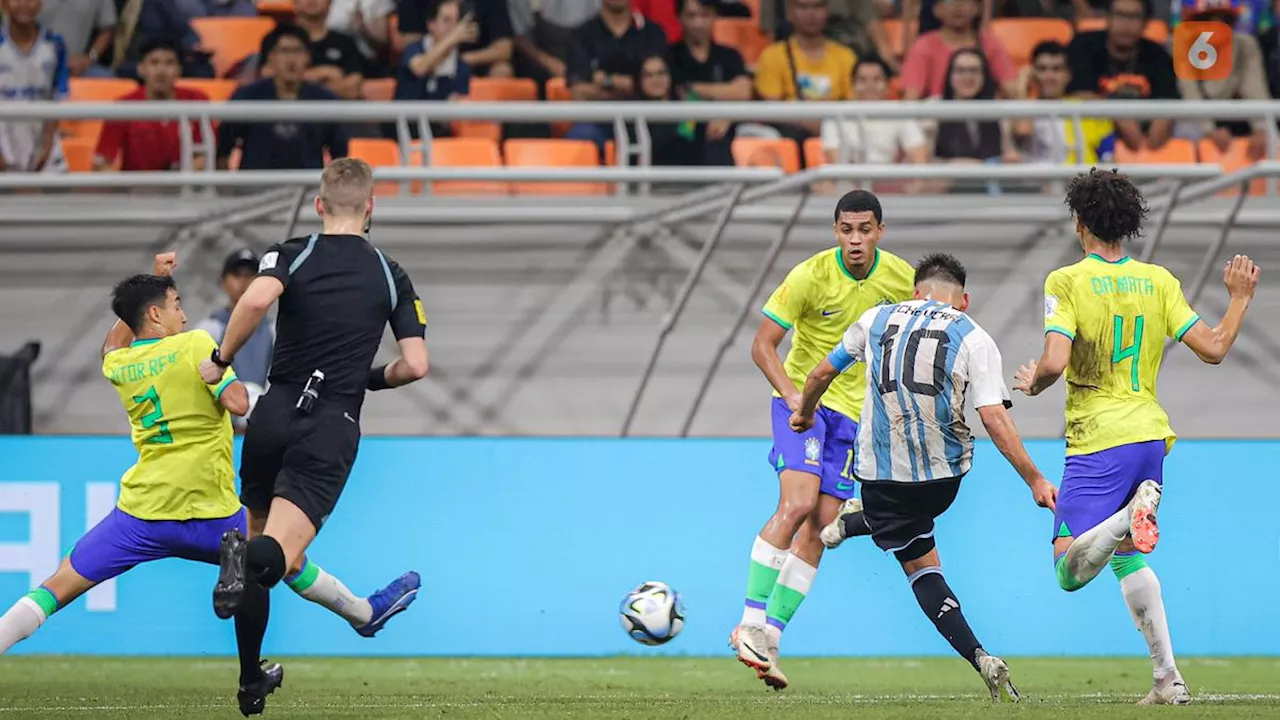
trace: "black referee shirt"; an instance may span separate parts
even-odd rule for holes
[[[259,274],[275,278],[285,286],[278,305],[277,334],[269,380],[272,385],[302,386],[317,368],[325,374],[321,397],[354,399],[358,409],[366,390],[366,379],[388,322],[397,340],[424,336],[426,315],[407,273],[360,236],[316,234],[272,246],[260,261]]]

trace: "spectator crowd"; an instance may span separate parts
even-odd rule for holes
[[[1280,96],[1280,31],[1272,21],[1280,6],[1255,0],[905,0],[321,0],[0,0],[0,90],[6,102],[65,98],[74,78],[121,78],[137,82],[119,101],[209,100],[209,95],[182,79],[226,77],[238,83],[229,101],[386,99],[449,102],[467,99],[480,79],[528,78],[541,99],[685,103],[854,101],[1154,99],[1267,99]],[[1112,159],[1118,150],[1157,153],[1177,142],[1260,158],[1267,152],[1264,120],[1182,123],[1167,119],[1123,120],[1012,117],[999,120],[930,122],[911,119],[777,123],[685,122],[647,124],[654,165],[756,164],[759,159],[735,157],[735,138],[788,138],[821,149],[806,162],[896,163],[1091,163]],[[327,158],[345,156],[353,137],[395,137],[396,126],[342,124],[301,118],[296,122],[224,122],[215,131],[217,165],[256,169],[320,168]],[[206,142],[198,122],[185,129],[169,121],[110,121],[100,124],[93,154],[94,169],[167,170],[181,166],[183,134],[195,145]],[[1189,20],[1220,20],[1235,27],[1232,72],[1224,80],[1198,81],[1175,77],[1168,28]],[[62,172],[68,167],[55,123],[0,122],[0,171]],[[230,60],[200,32],[205,18],[270,17],[276,24],[256,44]],[[605,158],[616,127],[582,121],[562,128],[511,123],[501,129],[506,137],[566,137],[592,141]],[[1068,32],[1034,39],[1002,37],[995,27],[1006,17],[1051,19]],[[459,124],[432,123],[435,138],[456,134]],[[912,193],[928,186],[912,182],[901,189]]]

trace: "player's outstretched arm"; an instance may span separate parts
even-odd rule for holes
[[[1221,322],[1215,327],[1211,328],[1199,320],[1180,338],[1203,362],[1216,365],[1224,360],[1237,337],[1249,305],[1255,293],[1261,270],[1248,256],[1236,255],[1227,265],[1224,271],[1224,281],[1230,296],[1229,306]]]
[[[1064,373],[1070,359],[1073,341],[1067,336],[1057,332],[1048,332],[1045,336],[1045,343],[1041,358],[1019,368],[1015,376],[1014,389],[1020,391],[1029,396],[1037,395],[1052,386]]]
[[[1046,480],[1032,460],[1027,452],[1012,418],[1003,404],[978,407],[977,411],[993,442],[1026,483],[1030,490],[1037,505],[1053,510],[1056,504],[1057,488]]]
[[[284,285],[278,278],[266,275],[259,275],[251,283],[233,309],[217,351],[220,359],[226,364],[230,364],[232,360],[258,327],[269,309],[284,292]]]

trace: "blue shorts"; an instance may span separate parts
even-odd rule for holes
[[[855,484],[853,476],[853,457],[858,423],[838,412],[820,405],[816,413],[814,426],[805,433],[797,433],[791,429],[789,422],[792,413],[783,399],[774,397],[772,401],[772,431],[774,444],[768,460],[776,471],[791,470],[820,476],[820,493],[845,500],[855,496]]]
[[[1166,452],[1165,440],[1153,440],[1145,442],[1122,445],[1091,454],[1067,456],[1060,491],[1057,499],[1053,531],[1054,537],[1077,536],[1096,526],[1121,509],[1131,500],[1140,484],[1147,479],[1163,484],[1163,462]]]
[[[174,557],[214,564],[218,564],[221,535],[228,530],[236,529],[247,535],[247,520],[244,508],[227,518],[177,521],[138,519],[116,508],[78,541],[70,553],[70,565],[79,574],[89,580],[100,583],[122,574],[140,563]]]

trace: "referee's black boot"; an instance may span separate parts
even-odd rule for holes
[[[279,663],[269,663],[263,661],[261,678],[253,682],[240,684],[237,698],[240,710],[245,717],[252,715],[262,714],[265,709],[266,698],[283,684],[283,666]]]
[[[247,539],[237,530],[233,529],[224,533],[221,538],[219,558],[220,572],[213,593],[213,602],[215,613],[221,619],[232,618],[238,611],[245,595]]]

